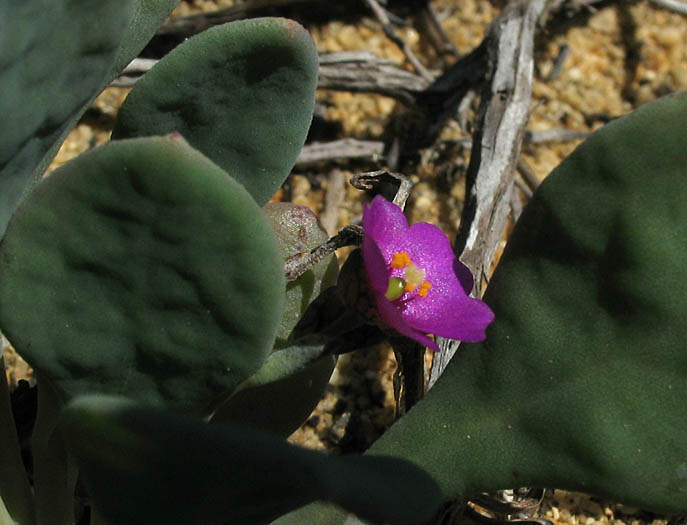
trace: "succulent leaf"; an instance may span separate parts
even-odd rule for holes
[[[588,492],[643,509],[669,513],[687,512],[687,419],[684,408],[687,404],[687,205],[687,138],[683,124],[687,119],[687,93],[661,99],[609,124],[590,137],[544,181],[519,220],[484,298],[496,316],[484,343],[463,345],[430,393],[373,445],[368,453],[404,457],[428,471],[439,482],[445,499],[465,497],[478,492],[523,486],[539,486]],[[286,516],[280,523],[301,523],[304,516],[317,515],[321,522],[342,523],[345,517],[319,505]]]
[[[233,22],[209,29],[191,38],[173,50],[137,83],[120,110],[113,134],[114,139],[180,132],[189,142],[223,168],[245,186],[261,206],[275,193],[289,174],[304,143],[312,117],[318,68],[317,52],[307,31],[293,21],[277,18],[262,18]]]
[[[271,351],[284,300],[283,262],[271,224],[243,187],[177,135],[114,142],[78,157],[46,178],[22,203],[12,219],[0,247],[0,327],[24,358],[66,397],[95,392],[118,394],[183,411],[200,412],[219,396],[236,387],[258,369]]]
[[[2,10],[2,37],[0,43],[0,112],[5,123],[0,144],[0,236],[4,231],[8,220],[17,203],[31,182],[36,180],[40,174],[38,168],[46,153],[66,135],[71,121],[91,99],[107,77],[135,5],[134,0],[124,0],[120,2],[89,2],[88,7],[72,0],[58,0],[47,2],[37,0],[15,4]],[[97,25],[98,31],[90,30]]]
[[[3,22],[0,40],[0,111],[5,123],[0,142],[0,237],[4,232],[9,218],[22,196],[46,169],[70,129],[99,92],[141,49],[154,33],[159,24],[178,2],[170,0],[123,0],[116,2],[57,0],[48,2],[32,0],[14,4],[9,8],[0,9],[0,18]]]
[[[76,400],[64,411],[60,428],[67,447],[76,457],[88,491],[101,515],[109,522],[130,524],[169,523],[184,525],[234,523],[268,523],[271,519],[314,500],[330,501],[375,522],[395,523],[400,525],[424,523],[437,510],[440,493],[434,482],[422,470],[407,462],[393,458],[334,457],[290,445],[278,438],[234,425],[209,425],[158,409],[140,407],[127,400],[103,396],[87,396]]]
[[[116,57],[110,71],[109,80],[116,77],[132,59],[136,57],[151,39],[155,32],[179,3],[179,0],[136,0],[136,5],[125,34],[121,41]]]
[[[328,241],[327,233],[322,229],[316,216],[310,208],[292,203],[267,203],[263,208],[273,225],[285,260],[291,256],[303,253],[307,253]],[[290,334],[312,301],[323,291],[336,283],[338,268],[336,256],[332,253],[306,271],[297,279],[287,283],[284,313],[277,334],[276,348],[282,348],[287,345]]]
[[[286,437],[299,427],[308,417],[321,397],[337,360],[332,356],[324,357],[324,344],[313,346],[289,345],[288,340],[293,329],[311,303],[317,298],[322,290],[334,285],[339,270],[335,255],[331,254],[309,269],[296,280],[287,283],[284,310],[277,334],[274,351],[260,369],[243,383],[232,396],[217,411],[213,417],[212,422],[230,421],[277,434]],[[284,259],[296,254],[308,252],[326,242],[327,236],[314,214],[308,207],[289,203],[267,203],[263,209],[272,222]]]
[[[687,119],[687,94],[679,94],[650,104],[596,132],[549,176],[523,213],[484,298],[494,311],[497,318],[484,344],[463,347],[432,392],[370,451],[402,456],[427,469],[439,482],[445,495],[452,497],[508,487],[545,486],[589,492],[641,508],[663,512],[687,512],[687,419],[684,408],[687,403],[687,264],[687,139],[683,124]]]
[[[230,422],[277,435],[285,438],[297,430],[310,415],[322,396],[336,363],[336,358],[331,355],[322,356],[324,346],[310,347],[293,346],[273,353],[259,371],[246,381],[234,395],[218,409],[211,419],[212,423],[223,423]]]

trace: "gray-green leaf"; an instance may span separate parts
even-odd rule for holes
[[[33,365],[42,380],[50,380],[65,397],[96,392],[119,394],[184,411],[202,412],[220,395],[230,391],[258,369],[271,351],[284,300],[283,262],[271,224],[243,187],[177,135],[114,142],[76,158],[39,184],[17,210],[0,245],[0,325],[17,350]]]
[[[245,186],[261,206],[277,191],[290,172],[304,143],[312,117],[318,67],[317,52],[307,31],[293,21],[277,18],[260,18],[233,22],[204,31],[175,48],[136,84],[120,110],[113,134],[114,139],[179,132],[194,146],[223,168]]]
[[[157,409],[140,407],[124,399],[99,396],[89,396],[75,400],[64,412],[60,428],[68,448],[77,459],[87,488],[99,512],[112,524],[148,525],[152,523],[187,525],[260,524],[314,500],[330,501],[375,522],[407,525],[423,523],[433,515],[439,505],[439,491],[432,479],[420,469],[405,461],[392,458],[370,458],[358,456],[333,457],[296,447],[269,435],[233,425],[209,425]]]

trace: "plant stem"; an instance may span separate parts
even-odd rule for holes
[[[75,476],[70,472],[67,453],[59,435],[54,432],[63,403],[48,383],[39,379],[38,390],[38,408],[32,441],[32,446],[34,457],[34,484],[38,525],[72,525],[74,521],[73,507],[74,481]]]
[[[389,337],[389,341],[394,351],[398,365],[394,380],[394,391],[396,399],[397,413],[396,418],[400,417],[422,398],[424,394],[424,361],[425,347],[416,342],[404,337]]]
[[[12,523],[18,523],[22,525],[35,525],[35,516],[33,502],[33,497],[25,469],[22,461],[20,447],[12,412],[8,385],[4,375],[5,368],[3,358],[0,352],[0,366],[4,374],[0,381],[0,496],[8,516],[12,519]],[[4,516],[0,515],[0,523],[4,523]]]

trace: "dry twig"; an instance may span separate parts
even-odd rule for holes
[[[346,182],[344,172],[339,169],[334,169],[329,173],[324,201],[324,208],[322,212],[319,216],[320,223],[329,236],[334,235],[338,226],[339,208],[343,205],[346,195]]]
[[[456,253],[462,253],[462,259],[476,277],[475,294],[481,293],[481,276],[487,274],[495,251],[500,241],[510,205],[515,169],[529,111],[533,66],[533,52],[536,24],[546,5],[546,0],[518,0],[508,4],[502,13],[492,24],[485,39],[489,68],[474,135],[472,152],[467,176],[468,192],[455,247]],[[448,339],[437,338],[441,351],[435,355],[428,387],[434,384],[457,349],[459,343]]]
[[[228,22],[253,16],[260,11],[269,8],[278,8],[313,1],[311,0],[248,0],[229,7],[215,11],[199,13],[183,17],[169,19],[157,30],[157,35],[177,35],[181,37],[188,37],[211,27]]]
[[[348,138],[328,142],[307,144],[302,149],[295,165],[300,168],[312,164],[320,162],[329,162],[335,160],[361,160],[380,161],[384,153],[384,143],[380,141],[367,141]]]
[[[413,105],[418,94],[422,92],[429,86],[430,82],[422,77],[402,69],[398,64],[392,61],[379,58],[369,51],[344,52],[321,55],[318,88],[356,92],[375,93],[395,98],[407,105]]]
[[[386,36],[400,48],[417,73],[427,81],[432,81],[434,77],[417,58],[405,40],[398,35],[385,10],[379,4],[376,0],[364,0],[380,23]]]
[[[680,0],[648,0],[655,6],[664,9],[669,10],[678,14],[687,15],[687,2]]]
[[[527,161],[520,155],[517,162],[517,171],[521,176],[529,192],[529,196],[531,197],[532,193],[536,190],[540,183],[539,179],[533,169]]]
[[[359,246],[362,242],[362,229],[360,226],[350,225],[341,229],[338,234],[330,238],[327,242],[308,253],[299,253],[287,258],[285,265],[285,277],[287,282],[295,280],[311,267],[319,262],[338,249],[345,246]]]

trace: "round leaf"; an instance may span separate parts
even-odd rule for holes
[[[178,131],[194,146],[223,168],[245,186],[259,204],[263,204],[276,192],[290,172],[304,143],[312,117],[318,68],[317,52],[308,33],[294,21],[277,18],[260,18],[233,22],[209,29],[191,38],[173,50],[137,83],[119,111],[112,138],[121,138],[163,134]]]
[[[284,259],[297,254],[307,253],[325,243],[328,237],[312,210],[308,207],[291,203],[267,203],[263,209],[273,224]],[[336,257],[333,253],[310,268],[295,280],[287,283],[285,305],[277,335],[276,348],[285,348],[290,334],[312,301],[319,296],[320,292],[335,284],[338,272],[338,265]]]
[[[586,141],[545,180],[521,216],[484,297],[496,316],[484,343],[463,345],[432,390],[371,447],[370,453],[403,457],[424,468],[438,481],[446,500],[468,497],[480,492],[525,486],[559,488],[590,493],[633,506],[664,513],[687,512],[687,301],[687,136],[687,93],[653,102],[601,129]],[[323,523],[344,523],[345,516],[314,506],[292,514],[280,524],[300,523],[314,512]]]
[[[407,525],[425,523],[438,509],[439,493],[436,485],[426,473],[408,462],[393,458],[373,458],[357,456],[334,457],[293,446],[276,437],[235,425],[209,425],[157,409],[139,407],[126,400],[101,396],[89,396],[74,401],[64,412],[60,428],[67,447],[76,458],[95,506],[109,523],[143,524],[164,523],[183,525],[239,523],[243,524],[266,523],[282,514],[314,500],[325,500],[337,504],[374,522]],[[306,521],[301,523],[325,523],[320,521]]]
[[[484,298],[497,316],[483,344],[462,347],[430,394],[372,448],[372,452],[400,455],[427,469],[438,480],[448,498],[517,486],[541,486],[593,493],[615,501],[659,512],[687,512],[687,351],[687,133],[687,93],[662,99],[610,124],[592,136],[546,179],[520,218]]]
[[[91,392],[122,393],[130,397],[183,410],[201,411],[221,393],[231,390],[259,368],[271,350],[282,309],[284,292],[283,261],[270,223],[243,187],[177,135],[115,142],[81,156],[45,179],[20,206],[0,247],[0,325],[17,350],[30,362],[42,379],[50,380],[67,397]]]

